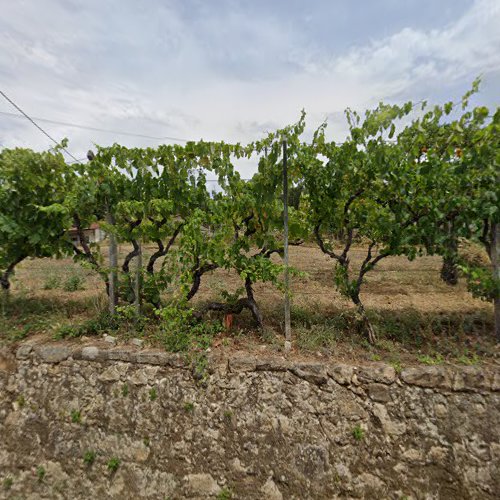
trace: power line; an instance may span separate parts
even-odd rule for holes
[[[205,183],[206,182],[219,182],[219,180],[217,179],[206,179]],[[240,180],[245,181],[250,181],[253,179],[247,178],[240,178]]]
[[[57,141],[43,129],[29,116],[0,89],[0,94],[16,109],[25,117],[37,128],[46,136],[57,145],[60,143]],[[77,158],[70,153],[65,147],[60,148],[64,151],[72,158],[77,162]]]
[[[69,162],[67,162],[68,164],[79,163],[87,160],[87,158],[80,158],[80,159]]]
[[[106,129],[73,123],[54,120],[45,118],[35,117],[37,121],[76,128],[92,131],[116,134],[120,135],[143,138],[154,140],[167,140],[183,142],[190,142],[186,139],[168,136],[153,136],[145,134],[141,134],[124,131],[119,131],[111,129]],[[19,114],[2,111],[0,111],[0,114],[17,118],[21,118]]]

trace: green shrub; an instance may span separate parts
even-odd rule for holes
[[[65,281],[63,285],[63,290],[67,292],[75,292],[80,290],[84,290],[83,281],[82,277],[78,275],[74,274],[74,275],[69,276]]]
[[[98,335],[118,329],[119,322],[108,313],[101,313],[101,314],[95,318],[90,319],[78,325],[65,325],[59,328],[54,335],[54,339],[73,338],[85,335]]]
[[[43,288],[45,290],[50,290],[59,288],[61,284],[61,280],[59,277],[55,276],[49,276],[44,283]]]
[[[443,356],[438,353],[433,356],[431,355],[426,355],[428,354],[418,356],[418,361],[419,361],[424,364],[429,365],[435,365],[442,364],[445,360]]]

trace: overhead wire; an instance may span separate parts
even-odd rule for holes
[[[153,136],[145,134],[142,134],[125,131],[114,130],[73,123],[38,117],[34,117],[37,121],[75,128],[92,131],[115,134],[133,137],[144,138],[154,140],[166,140],[184,142],[189,142],[189,140],[187,139],[169,136]],[[15,113],[0,111],[0,114],[16,118],[20,118],[21,116]]]
[[[57,145],[61,144],[57,141],[47,132],[39,125],[25,112],[11,99],[0,89],[0,94],[16,109],[26,118],[38,129],[46,136]],[[65,153],[76,161],[77,163],[78,159],[65,148],[61,146],[61,148]]]

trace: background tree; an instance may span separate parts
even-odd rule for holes
[[[407,160],[403,150],[396,144],[386,141],[394,136],[396,121],[408,115],[414,107],[410,102],[401,107],[381,104],[376,110],[366,112],[363,120],[356,112],[346,111],[350,134],[345,143],[325,142],[323,125],[316,133],[311,145],[303,145],[299,155],[299,161],[307,193],[311,230],[321,250],[335,261],[335,283],[340,293],[351,300],[356,307],[371,343],[376,342],[376,333],[367,316],[360,294],[365,277],[382,259],[394,255],[404,255],[413,259],[419,252],[419,232],[415,229],[428,210],[419,170]],[[367,246],[365,257],[358,269],[352,269],[351,256],[354,238],[366,242]],[[335,234],[344,234],[344,239],[339,250],[330,237]]]
[[[10,287],[10,279],[17,264],[29,257],[60,257],[67,251],[67,244],[64,235],[71,225],[71,217],[64,203],[66,194],[71,188],[74,178],[72,169],[65,164],[63,156],[57,151],[36,153],[28,148],[3,149],[0,156],[0,283],[3,290],[8,291]]]
[[[500,149],[499,126],[500,109],[492,113],[484,106],[469,108],[469,99],[478,90],[479,80],[475,80],[470,91],[465,94],[460,103],[449,102],[442,106],[435,106],[413,122],[400,134],[399,142],[411,161],[418,165],[427,180],[427,187],[429,212],[421,225],[423,233],[421,237],[428,253],[435,253],[443,256],[443,267],[441,275],[446,282],[453,283],[458,279],[458,264],[468,277],[469,288],[475,295],[495,303],[495,325],[496,335],[500,340],[500,307],[498,303],[500,292],[500,281],[495,247],[496,235],[500,213],[499,153]],[[481,243],[490,257],[491,269],[483,269],[459,258],[458,243],[461,238]]]

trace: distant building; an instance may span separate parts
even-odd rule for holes
[[[102,241],[106,235],[104,231],[102,231],[98,223],[92,223],[90,227],[83,229],[83,233],[85,238],[86,243],[96,243]],[[68,232],[72,242],[76,245],[82,245],[76,228],[72,227]]]

